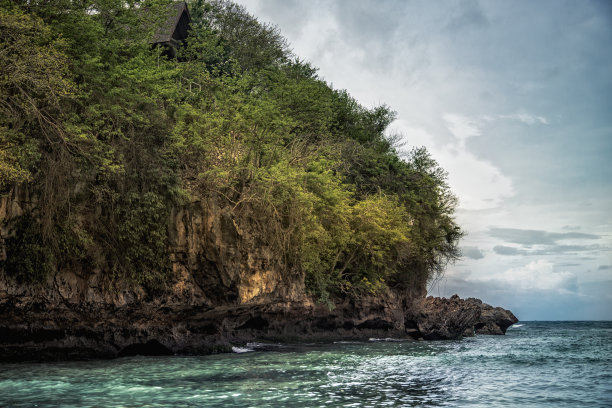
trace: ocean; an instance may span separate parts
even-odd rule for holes
[[[612,322],[521,322],[508,330],[506,336],[480,336],[454,341],[392,341],[388,339],[372,339],[367,342],[345,342],[323,345],[269,345],[255,344],[236,349],[239,353],[192,357],[128,357],[114,360],[96,361],[0,365],[0,407],[369,407],[401,406],[518,407],[612,407]],[[247,351],[263,348],[270,351]]]

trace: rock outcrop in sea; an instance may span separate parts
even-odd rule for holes
[[[428,297],[415,302],[414,313],[411,318],[415,322],[419,333],[424,339],[431,340],[455,339],[465,336],[472,336],[476,334],[499,335],[505,334],[507,328],[518,321],[512,312],[499,307],[494,307],[484,303],[480,300],[475,298],[461,299],[458,295],[454,295],[450,299],[434,297]]]
[[[19,287],[9,286],[3,280],[0,295],[0,361],[51,360],[94,358],[110,358],[131,355],[205,354],[230,351],[233,345],[242,345],[253,341],[276,342],[302,342],[348,340],[365,340],[369,338],[406,338],[432,340],[456,339],[477,334],[503,334],[508,326],[518,321],[511,312],[484,304],[478,299],[460,299],[455,296],[450,299],[428,297],[411,300],[390,292],[386,298],[381,297],[344,301],[332,310],[307,298],[297,299],[280,299],[273,296],[259,297],[257,301],[211,306],[171,296],[163,298],[149,299],[138,298],[136,293],[125,292],[103,295],[90,288],[78,287],[83,284],[76,276],[64,276],[54,280],[52,288],[36,291],[20,291]]]

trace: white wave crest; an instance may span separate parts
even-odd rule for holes
[[[246,353],[256,351],[252,349],[244,347],[234,347],[236,346],[232,347],[232,352],[235,353]]]
[[[402,341],[401,339],[387,338],[369,338],[369,340],[367,341],[374,342],[398,342]]]

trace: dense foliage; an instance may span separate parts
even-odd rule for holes
[[[259,23],[240,6],[229,2],[195,0],[189,3],[193,22],[187,46],[181,48],[177,59],[169,60],[149,40],[167,12],[167,2],[110,0],[26,0],[0,4],[0,187],[5,193],[18,184],[26,184],[40,196],[39,205],[9,226],[14,232],[7,242],[6,270],[20,280],[35,281],[65,265],[78,265],[84,271],[105,271],[111,280],[126,277],[151,289],[160,288],[172,278],[169,264],[167,218],[172,207],[193,199],[212,198],[231,208],[236,222],[257,229],[262,244],[273,250],[280,268],[305,280],[308,289],[324,301],[337,296],[376,293],[388,286],[421,285],[458,256],[457,243],[462,233],[452,218],[456,202],[445,181],[446,175],[423,149],[414,149],[404,161],[385,132],[395,115],[386,105],[367,110],[344,91],[334,90],[317,76],[316,69],[294,57],[276,27]]]

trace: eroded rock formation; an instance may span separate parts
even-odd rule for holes
[[[322,341],[379,337],[439,339],[449,339],[475,333],[500,334],[517,319],[511,313],[499,308],[495,309],[476,300],[425,298],[425,287],[400,292],[391,291],[376,297],[338,301],[332,309],[307,297],[301,274],[287,272],[247,228],[239,228],[228,208],[219,207],[214,201],[195,202],[173,211],[169,225],[174,278],[172,285],[163,293],[152,296],[140,287],[126,283],[109,286],[102,270],[86,271],[64,268],[41,284],[20,284],[0,270],[0,361],[47,360],[115,357],[136,354],[201,354],[231,350],[231,346],[257,340],[285,342]],[[23,193],[10,195],[0,199],[0,218],[4,219],[21,215],[30,197]]]
[[[476,334],[483,334],[500,335],[505,334],[507,328],[519,320],[511,312],[500,307],[495,308],[475,298],[462,299],[455,295],[449,299],[433,297],[428,297],[416,302],[414,312],[409,318],[416,322],[418,331],[423,338],[428,340],[449,339],[455,339],[465,336],[472,336]]]

